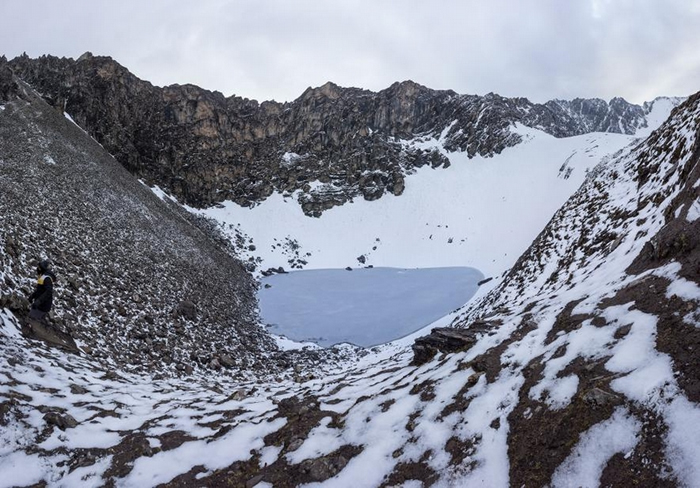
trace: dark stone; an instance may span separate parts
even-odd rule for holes
[[[598,407],[607,406],[612,404],[616,404],[620,402],[620,398],[616,395],[605,391],[599,388],[594,388],[584,393],[583,398],[584,402],[591,406]]]
[[[412,362],[413,365],[419,366],[431,360],[438,352],[451,353],[466,351],[476,343],[477,337],[485,331],[482,327],[478,327],[468,329],[446,328],[436,328],[432,330],[430,334],[416,339],[413,346],[414,358]]]
[[[228,354],[221,354],[219,357],[219,361],[224,367],[228,367],[229,368],[233,367],[237,364],[236,363],[232,357]]]
[[[62,415],[57,412],[49,412],[44,415],[43,419],[50,425],[55,425],[60,429],[65,431],[68,428],[72,428],[77,427],[78,423],[72,416],[68,414]]]
[[[76,394],[84,394],[89,393],[89,390],[79,385],[75,384],[70,384],[70,389],[71,393]]]
[[[626,336],[631,330],[632,324],[628,324],[620,327],[614,332],[614,338],[619,340],[620,339]]]
[[[189,301],[182,301],[178,306],[177,311],[178,315],[194,321],[197,317],[197,307],[193,302]]]
[[[263,479],[263,475],[258,475],[246,481],[245,488],[253,488],[260,483]]]
[[[16,293],[10,294],[4,294],[0,296],[0,308],[6,308],[14,312],[26,312],[30,306],[29,302],[26,297]]]

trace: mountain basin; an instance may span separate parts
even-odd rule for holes
[[[475,293],[483,276],[477,269],[468,267],[444,267],[411,269],[388,268],[332,269],[306,270],[268,276],[262,279],[262,285],[258,293],[261,317],[271,333],[302,342],[313,342],[325,347],[341,343],[349,343],[359,346],[368,347],[392,341],[417,331],[468,302]]]

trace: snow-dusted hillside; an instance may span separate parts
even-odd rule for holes
[[[20,81],[0,112],[0,307],[11,309],[19,318],[27,315],[29,304],[26,298],[34,287],[36,263],[45,258],[51,261],[58,277],[53,322],[72,334],[86,352],[114,367],[173,375],[210,365],[219,366],[223,355],[229,365],[241,361],[240,366],[260,361],[258,353],[275,352],[274,344],[256,323],[255,283],[237,261],[181,208],[163,204],[77,126],[56,111]],[[270,368],[272,361],[265,361],[265,369]],[[223,302],[221,293],[230,297]]]

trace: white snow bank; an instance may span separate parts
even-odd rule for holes
[[[282,244],[288,239],[296,240],[299,256],[308,262],[305,269],[327,269],[359,266],[356,257],[364,255],[368,265],[403,268],[471,266],[481,270],[487,276],[494,276],[509,268],[537,235],[554,213],[581,184],[589,170],[602,159],[630,143],[635,138],[618,134],[596,133],[570,138],[558,139],[539,131],[520,126],[516,129],[525,138],[524,142],[490,158],[476,157],[470,160],[465,153],[448,153],[450,168],[421,168],[406,178],[406,188],[401,196],[386,195],[373,202],[362,199],[328,210],[319,218],[306,217],[295,199],[299,194],[289,197],[276,193],[253,208],[243,208],[230,201],[201,212],[224,224],[225,229],[236,228],[251,237],[256,247],[254,252],[244,251],[244,256],[262,257],[262,268],[288,266],[289,252]],[[442,150],[438,141],[420,141],[405,144]]]

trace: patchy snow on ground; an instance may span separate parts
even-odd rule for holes
[[[679,383],[671,356],[656,348],[660,318],[626,303],[605,304],[620,291],[654,276],[672,280],[666,295],[697,303],[698,285],[678,278],[678,262],[632,276],[624,272],[651,238],[661,230],[678,186],[679,170],[664,182],[650,180],[639,189],[634,172],[634,150],[599,166],[585,186],[554,216],[547,245],[493,293],[434,322],[434,326],[488,319],[499,326],[479,335],[471,348],[415,366],[409,346],[416,334],[376,348],[349,364],[321,365],[307,377],[236,381],[224,372],[179,379],[164,379],[112,370],[104,358],[72,355],[28,341],[20,333],[16,319],[7,310],[0,311],[0,487],[41,483],[48,487],[113,485],[125,487],[155,486],[189,475],[207,485],[207,477],[240,461],[249,463],[251,475],[239,485],[275,486],[253,476],[277,465],[279,470],[341,466],[318,483],[308,477],[302,486],[352,487],[382,485],[393,473],[402,472],[396,485],[421,486],[420,476],[432,476],[435,486],[506,487],[512,483],[509,443],[511,416],[525,399],[542,402],[549,415],[556,415],[577,400],[583,379],[574,372],[562,373],[578,360],[597,363],[609,373],[608,394],[623,402],[610,415],[571,438],[559,439],[571,447],[543,484],[555,486],[598,486],[604,469],[615,455],[631,456],[639,444],[644,422],[637,411],[652,411],[667,429],[658,433],[669,471],[662,475],[682,486],[700,486],[700,406],[689,399]],[[400,247],[400,236],[415,248],[420,265],[464,265],[471,261],[447,244],[431,248],[431,239],[390,234],[403,229],[368,212],[380,203],[397,218],[417,212],[432,225],[432,236],[460,229],[471,214],[445,211],[457,223],[447,222],[428,197],[410,196],[410,183],[431,180],[454,198],[438,201],[467,203],[456,189],[489,200],[502,223],[530,231],[530,237],[516,236],[504,243],[505,230],[489,232],[495,220],[478,217],[486,229],[469,235],[475,263],[484,262],[495,274],[512,265],[511,253],[539,232],[533,219],[521,223],[496,204],[501,190],[467,186],[468,178],[450,187],[461,171],[423,169],[407,180],[407,207],[394,196],[332,209],[346,224],[366,216],[369,230],[342,236],[350,243],[336,253],[320,252],[310,268],[333,262],[336,269],[355,257],[366,243],[386,242],[398,255],[383,251],[369,257],[383,264],[409,258],[410,252]],[[503,164],[518,175],[502,183],[512,192],[528,186],[527,171],[516,172],[518,157],[538,143],[563,157],[563,162],[530,169],[544,177],[531,183],[551,208],[547,189],[565,199],[556,187],[561,168],[574,167],[569,179],[587,167],[584,154],[555,148],[559,143],[533,131],[527,142],[492,160],[462,161],[467,164]],[[269,207],[271,222],[283,225],[324,221],[297,216],[298,204],[283,200],[276,203],[290,213],[279,216]],[[590,319],[553,333],[565,306],[574,303],[571,314],[597,314],[599,324]],[[576,242],[584,235],[592,239],[615,230],[614,244],[582,251]],[[528,377],[527,368],[539,361],[545,366],[524,400],[519,397]],[[293,237],[302,243],[311,236],[333,240],[314,222]],[[243,209],[245,231],[255,237],[256,209],[265,209],[266,201],[254,210]],[[282,413],[291,399],[310,400],[318,406]],[[513,195],[515,201],[536,212],[535,196]],[[673,167],[669,154],[658,154],[660,176]],[[70,415],[76,426],[59,428],[52,419]],[[585,146],[605,144],[603,135],[591,135]],[[496,354],[497,370],[488,372],[487,354]],[[619,224],[612,216],[635,211],[634,217]],[[529,460],[547,461],[548,452],[532,452]],[[603,201],[593,218],[586,204]],[[687,139],[671,142],[692,147],[694,138],[686,134]],[[490,181],[475,170],[469,177],[476,181]],[[297,428],[315,418],[307,431],[297,435]],[[337,454],[344,447],[350,452],[341,463]],[[330,219],[327,224],[337,233],[344,230]],[[648,197],[651,203],[639,209],[640,197]],[[663,198],[655,198],[664,187],[671,189]],[[269,251],[270,267],[279,255]],[[281,217],[296,215],[289,224]]]
[[[689,222],[693,222],[699,218],[700,216],[700,201],[696,200],[689,209],[686,218]]]

